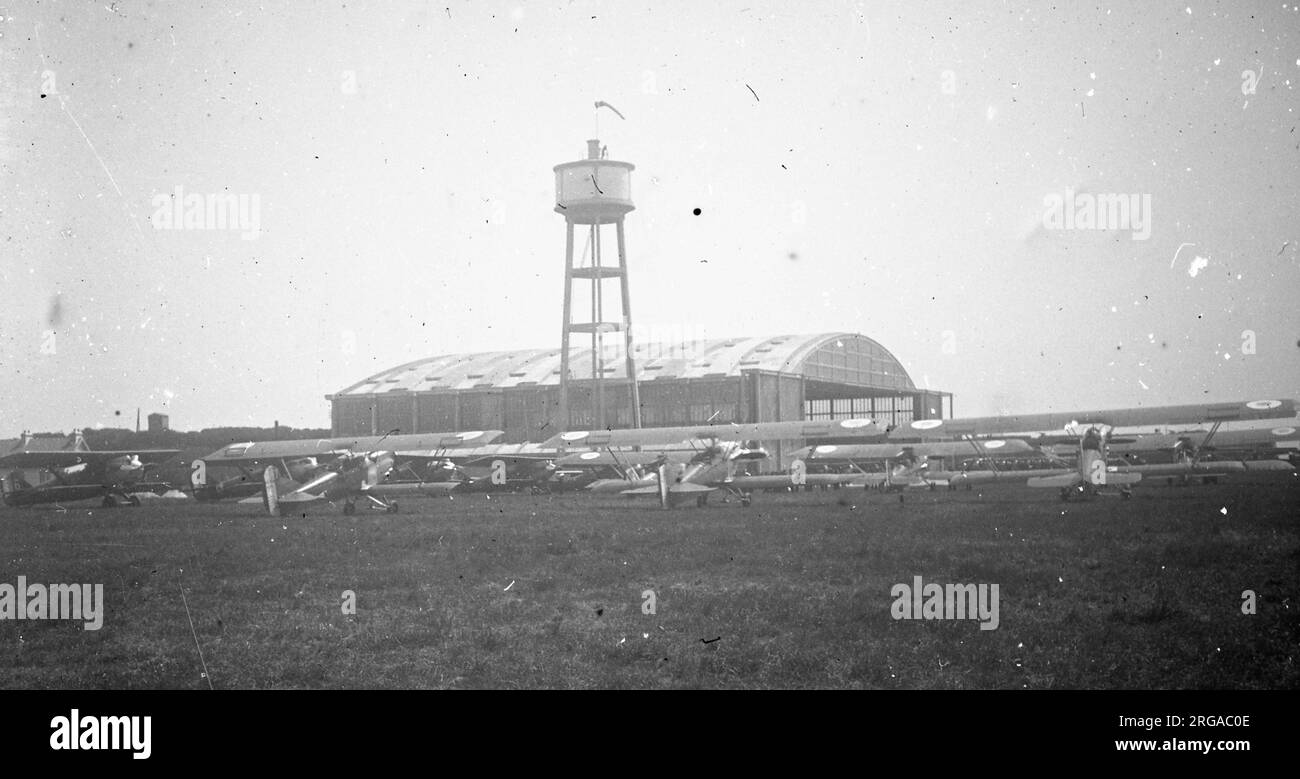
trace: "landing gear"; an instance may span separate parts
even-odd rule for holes
[[[1121,499],[1128,500],[1132,498],[1132,490],[1128,489],[1125,489],[1120,492]]]
[[[1059,495],[1060,495],[1060,500],[1064,502],[1068,502],[1070,498],[1070,494],[1071,492],[1070,488],[1061,488]]]
[[[350,501],[345,502],[341,512],[345,515],[354,515],[356,512],[356,505],[354,501],[348,500]]]
[[[138,507],[142,504],[139,497],[135,495],[130,495],[128,497],[129,505]]]
[[[752,495],[747,493],[741,495],[740,500],[742,507],[750,507],[752,500]]]
[[[105,495],[101,503],[102,508],[113,508],[118,506],[117,499],[111,495]]]
[[[398,503],[394,501],[389,503],[386,507],[384,512],[391,514],[396,514],[399,512],[399,508]]]
[[[701,495],[696,498],[696,503],[698,507],[704,507],[707,502],[707,495]]]

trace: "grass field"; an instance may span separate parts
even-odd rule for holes
[[[0,688],[207,688],[203,663],[215,688],[451,687],[644,688],[1297,688],[1300,645],[1300,479],[1188,487],[1143,486],[1130,502],[1111,498],[1064,504],[1051,492],[1004,484],[973,492],[910,492],[901,506],[896,496],[850,490],[758,495],[747,510],[734,502],[664,511],[649,503],[591,496],[479,495],[404,501],[402,514],[362,513],[350,518],[325,504],[304,516],[270,519],[249,506],[168,503],[135,509],[0,510],[0,582],[102,582],[106,602],[103,629],[85,632],[78,621],[0,621]],[[975,621],[893,620],[891,586],[919,577],[938,583],[998,583],[1000,627],[982,632]],[[1242,614],[1242,591],[1256,592],[1258,614]],[[355,592],[356,614],[343,614],[343,591]],[[643,613],[645,590],[655,592],[654,614]]]

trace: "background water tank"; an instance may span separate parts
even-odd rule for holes
[[[635,166],[631,163],[602,159],[598,141],[588,141],[588,159],[555,165],[556,183],[556,211],[575,223],[592,224],[613,222],[635,208],[631,200],[631,184],[630,175]]]

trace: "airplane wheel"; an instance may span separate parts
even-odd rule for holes
[[[1132,490],[1122,490],[1121,493],[1121,499],[1127,500],[1132,498]]]
[[[742,507],[748,507],[751,505],[752,499],[750,496],[746,495],[741,497],[741,503]]]
[[[342,511],[344,515],[353,515],[356,511],[356,507],[355,503],[348,502],[344,504]]]
[[[399,511],[399,507],[396,502],[392,502],[386,507],[385,512],[391,514],[397,514]]]
[[[129,505],[138,507],[142,504],[139,497],[135,495],[131,495],[129,498]]]
[[[106,495],[101,502],[101,506],[105,508],[112,508],[117,506],[118,504],[115,498],[110,495]]]
[[[965,487],[966,491],[972,491],[973,487],[973,485],[969,483],[967,483]]]
[[[1068,502],[1070,498],[1070,490],[1067,488],[1062,488],[1060,491],[1060,500],[1064,502]]]
[[[929,490],[932,492],[936,490],[937,485],[933,484],[935,483],[930,483],[928,486]]]
[[[905,497],[904,495],[900,493],[899,496],[899,503],[902,504],[905,502]]]
[[[707,497],[702,495],[697,498],[697,507],[704,507],[706,504]]]

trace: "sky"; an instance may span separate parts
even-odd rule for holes
[[[232,2],[31,2],[7,5],[0,23],[0,434],[134,424],[135,409],[166,413],[177,430],[229,425],[329,427],[328,394],[402,362],[445,353],[559,347],[565,222],[554,210],[554,164],[579,159],[596,133],[613,159],[635,163],[627,237],[634,324],[647,332],[737,336],[848,331],[874,338],[900,359],[917,385],[954,393],[958,416],[1300,396],[1300,232],[1299,11],[1294,3],[693,2]],[[1120,197],[1135,207],[1112,222],[1081,211]],[[243,214],[223,224],[204,209],[228,196]]]

